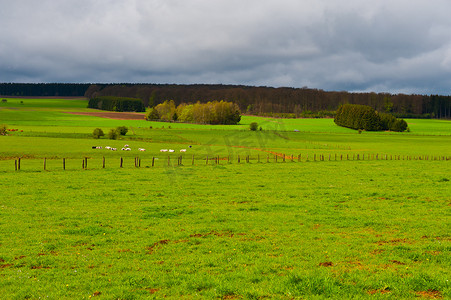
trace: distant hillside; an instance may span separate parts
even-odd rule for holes
[[[23,96],[58,96],[62,97],[83,96],[90,98],[97,96],[114,96],[140,98],[146,106],[154,106],[168,100],[174,100],[175,104],[185,103],[206,102],[216,100],[223,100],[236,103],[244,113],[261,115],[290,116],[309,116],[320,115],[320,111],[336,111],[341,104],[356,104],[367,105],[381,112],[389,112],[401,117],[442,118],[451,119],[451,96],[431,95],[414,95],[379,93],[358,93],[326,91],[306,88],[280,88],[233,85],[209,85],[203,84],[187,85],[165,84],[62,84],[55,83],[47,84],[32,84],[0,83],[0,95]]]
[[[33,96],[36,97],[83,97],[90,84],[78,84],[56,83],[39,83],[35,84],[31,83],[0,83],[0,95],[4,96],[27,97]]]
[[[444,118],[451,119],[451,96],[427,95],[414,95],[379,93],[365,93],[331,92],[316,89],[300,88],[281,88],[228,85],[180,85],[158,84],[124,84],[120,85],[92,85],[86,92],[85,97],[100,96],[116,96],[141,98],[146,106],[154,106],[168,100],[174,100],[175,104],[186,103],[205,102],[215,100],[223,100],[237,103],[241,110],[246,113],[261,115],[291,114],[297,116],[324,111],[336,111],[341,104],[355,104],[368,105],[381,112],[389,112],[401,117]]]

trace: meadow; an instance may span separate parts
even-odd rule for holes
[[[220,126],[151,122],[140,120],[118,120],[68,114],[68,111],[89,112],[84,100],[48,99],[8,99],[7,103],[0,104],[0,123],[19,130],[0,137],[0,291],[3,299],[88,299],[195,298],[244,299],[375,299],[450,298],[450,252],[451,160],[417,160],[420,156],[451,157],[451,122],[436,120],[407,120],[412,131],[404,133],[361,133],[335,126],[332,119],[274,119],[244,116],[240,126]],[[117,126],[128,126],[131,130],[119,140],[93,139],[90,135],[96,126],[106,131]],[[121,147],[126,143],[133,149],[129,152],[92,149],[93,145]],[[177,166],[176,160],[182,147],[187,149],[182,166]],[[251,132],[247,129],[252,121],[258,122],[263,131]],[[282,163],[281,154],[301,156],[301,161],[287,159]],[[14,160],[22,156],[22,170],[14,171]],[[163,147],[178,150],[172,156],[159,152]],[[375,155],[399,156],[404,159],[374,159]],[[137,155],[143,160],[140,169],[132,164]],[[88,169],[81,169],[83,157],[89,157]],[[218,165],[213,160],[206,164],[206,157],[221,157]],[[62,170],[61,159],[67,158],[67,169]],[[335,160],[335,156],[349,156],[349,160]],[[47,158],[47,171],[42,168],[43,158]],[[124,168],[118,167],[121,156],[124,160]],[[145,152],[136,152],[137,147],[147,148]],[[326,160],[312,159],[325,154]],[[252,158],[248,164],[243,158],[248,155]],[[107,163],[105,169],[101,165],[104,156]],[[157,159],[153,168],[150,162]]]

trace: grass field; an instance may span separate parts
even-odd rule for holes
[[[303,119],[283,120],[245,116],[239,126],[215,126],[108,119],[67,114],[67,111],[87,112],[85,100],[10,99],[0,105],[0,123],[19,130],[0,138],[0,291],[1,299],[72,299],[211,298],[234,299],[451,299],[450,274],[451,226],[451,160],[407,160],[409,156],[451,157],[451,122],[435,120],[409,120],[410,133],[358,133],[335,126],[331,119]],[[124,125],[131,129],[121,140],[91,139],[92,130],[98,126],[106,130]],[[182,167],[175,165],[177,154],[161,154],[161,148],[187,149]],[[303,156],[301,162],[274,162],[275,153]],[[405,160],[362,160],[362,154],[402,156]],[[129,152],[92,149],[93,145],[121,147],[126,143],[133,149]],[[251,132],[246,128],[252,120],[261,124],[263,131]],[[232,157],[231,161],[221,160],[219,164],[204,161],[208,157]],[[22,169],[14,172],[14,159],[22,156]],[[359,154],[360,160],[335,160],[335,155],[354,157]],[[237,163],[237,156],[251,156],[251,163]],[[87,171],[80,168],[83,157],[90,157]],[[133,160],[138,155],[142,160],[141,168],[134,168]],[[313,160],[313,155],[326,155],[325,161]],[[67,171],[62,171],[62,158],[67,158]],[[42,169],[43,158],[47,158],[47,172]],[[120,156],[124,159],[124,168],[119,168]],[[137,147],[144,147],[148,151],[137,153]],[[154,167],[150,166],[153,158],[158,158]],[[102,168],[103,156],[108,164]],[[192,154],[197,159],[191,164]]]

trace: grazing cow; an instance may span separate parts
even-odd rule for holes
[[[92,149],[97,149],[97,146],[92,146]]]
[[[131,148],[125,148],[125,151],[131,151]]]
[[[176,151],[172,149],[169,149],[169,153],[170,151],[171,153]]]
[[[112,151],[117,151],[117,148],[111,148]]]
[[[101,146],[97,146],[96,149],[102,149],[102,147]]]
[[[125,147],[123,148],[128,148],[130,146],[127,144],[123,146]]]
[[[161,149],[160,152],[168,152],[168,149]]]
[[[186,152],[186,149],[180,149],[180,152]]]
[[[146,151],[146,149],[142,148],[137,149],[140,151]]]
[[[106,146],[105,149],[110,150],[112,148],[110,146]]]

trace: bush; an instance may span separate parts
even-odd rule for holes
[[[0,127],[0,135],[6,135],[7,129],[7,125],[5,124],[1,124]]]
[[[398,119],[392,115],[390,114],[382,113],[380,114],[382,125],[382,129],[384,130],[388,130],[392,131],[401,132],[405,131],[407,129],[407,125],[406,121],[402,119]]]
[[[98,139],[103,136],[105,135],[102,129],[98,128],[96,128],[95,130],[94,128],[93,134],[93,138]]]
[[[249,129],[252,131],[257,131],[258,127],[258,123],[256,122],[252,122],[251,124],[250,122]]]
[[[128,128],[125,126],[119,126],[121,127],[117,127],[116,130],[119,134],[125,136],[128,131]]]
[[[108,138],[111,139],[115,140],[119,137],[120,133],[116,130],[118,129],[111,129],[108,134]]]
[[[158,111],[154,108],[150,108],[150,107],[146,109],[146,113],[145,118],[147,121],[155,120],[159,120],[160,118]]]

